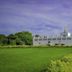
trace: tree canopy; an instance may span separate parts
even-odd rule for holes
[[[28,45],[32,45],[32,33],[28,32],[23,32],[25,31],[21,32],[18,32],[14,34],[10,34],[7,36],[3,35],[5,34],[0,34],[0,45],[6,45],[4,44],[11,45],[24,45],[22,44]]]

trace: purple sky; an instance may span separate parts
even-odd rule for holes
[[[4,34],[8,34],[13,33],[20,31],[29,31],[33,33],[34,35],[35,33],[38,34],[36,33],[41,34],[51,34],[55,33],[56,34],[63,31],[64,26],[67,26],[69,31],[72,32],[72,0],[0,0],[0,33]]]

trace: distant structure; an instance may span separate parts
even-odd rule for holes
[[[51,46],[57,45],[70,46],[72,46],[72,37],[71,33],[67,31],[67,28],[65,27],[63,32],[58,35],[48,36],[34,35],[33,38],[33,44],[34,46],[47,45],[53,45]]]

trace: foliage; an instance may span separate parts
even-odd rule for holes
[[[19,36],[17,37],[27,45],[31,45],[32,43],[32,34],[29,32],[19,32],[14,35]]]
[[[0,45],[24,45],[22,44],[31,45],[32,43],[32,33],[28,32],[19,32],[14,34],[10,34],[7,36],[3,35],[5,34],[0,34]]]
[[[72,72],[72,54],[70,54],[68,55],[63,57],[63,58],[56,60],[51,60],[49,64],[48,63],[48,67],[41,71],[44,72]]]
[[[3,34],[0,34],[0,45],[1,45],[5,44],[6,38],[7,37]]]

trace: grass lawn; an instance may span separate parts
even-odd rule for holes
[[[72,53],[72,48],[9,48],[11,49],[7,48],[3,48],[3,50],[1,47],[0,52],[0,72],[38,72],[47,65],[50,59],[52,58],[52,59],[61,57],[67,54]]]

